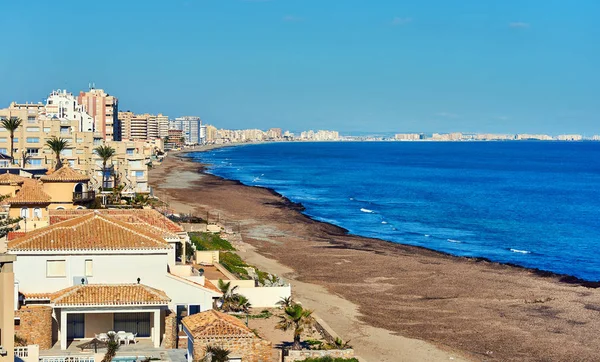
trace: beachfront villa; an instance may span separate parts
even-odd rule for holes
[[[150,340],[154,347],[174,340],[177,329],[173,326],[179,323],[183,315],[191,315],[212,309],[214,300],[220,296],[219,290],[190,266],[177,262],[178,251],[184,254],[187,235],[181,228],[156,211],[151,209],[135,210],[64,210],[50,209],[48,213],[49,226],[22,233],[9,234],[8,253],[18,257],[14,264],[15,292],[20,298],[15,314],[20,322],[17,334],[32,344],[38,344],[41,349],[48,349],[58,343],[64,351],[71,341],[94,337],[109,331],[124,331],[140,340]]]

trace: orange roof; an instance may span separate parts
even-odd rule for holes
[[[209,338],[214,337],[256,337],[252,330],[245,325],[241,320],[233,316],[213,310],[209,310],[204,312],[199,313],[183,318],[182,323],[195,339]]]
[[[24,236],[8,242],[8,249],[15,251],[98,250],[162,250],[171,248],[167,242],[156,234],[135,226],[95,213],[90,214],[75,218],[29,232]]]
[[[95,212],[107,217],[113,218],[129,224],[140,225],[144,225],[145,228],[149,225],[166,232],[173,233],[183,232],[184,230],[181,226],[175,223],[154,209],[100,209],[96,210],[84,209],[79,210],[50,210],[50,223],[52,224]]]
[[[41,183],[35,180],[31,179],[25,179],[23,185],[21,189],[17,191],[16,195],[6,200],[8,204],[47,204],[51,202],[51,197],[46,193],[43,190]]]
[[[99,284],[90,284],[88,285],[79,285],[64,289],[52,294],[50,300],[55,306],[80,305],[142,305],[149,304],[162,305],[167,304],[171,300],[163,291],[140,284],[119,284],[115,285]]]
[[[19,185],[24,183],[24,181],[28,179],[28,178],[13,174],[9,173],[9,171],[5,171],[7,172],[0,175],[0,185],[6,185],[17,184]]]
[[[90,177],[86,176],[70,167],[69,163],[65,163],[62,167],[48,175],[44,175],[39,179],[45,182],[80,182],[89,181]]]

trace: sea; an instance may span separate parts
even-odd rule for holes
[[[345,228],[353,234],[427,248],[459,256],[476,257],[569,275],[590,281],[600,281],[600,142],[513,142],[303,142],[271,143],[221,148],[189,155],[197,161],[209,164],[208,172],[228,179],[238,180],[247,185],[271,188],[291,200],[304,205],[307,216]]]

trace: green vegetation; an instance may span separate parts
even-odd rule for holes
[[[218,250],[222,251],[235,250],[235,249],[228,241],[221,238],[218,234],[210,233],[189,233],[191,241],[195,246],[197,250]]]
[[[220,305],[220,309],[225,312],[243,312],[248,313],[251,306],[248,299],[244,296],[237,293],[238,286],[231,287],[231,282],[225,282],[219,278],[218,287],[223,295],[219,299]]]
[[[55,155],[56,159],[55,170],[58,170],[62,166],[61,159],[61,152],[69,147],[70,147],[70,143],[66,139],[55,137],[57,136],[52,136],[50,139],[46,140],[46,144]]]
[[[301,336],[305,329],[312,327],[315,323],[311,310],[305,309],[299,304],[293,302],[292,304],[284,309],[283,315],[279,316],[280,319],[275,328],[285,331],[293,330],[294,338],[292,349],[294,350],[298,350],[302,349],[301,342]]]
[[[349,359],[341,358],[334,358],[327,356],[326,357],[314,358],[309,358],[298,362],[359,362],[358,359],[354,358],[347,358]]]
[[[208,346],[206,349],[206,354],[211,356],[210,357],[209,361],[214,362],[224,362],[229,361],[229,357],[230,351],[219,346]]]
[[[112,360],[116,355],[116,353],[120,346],[120,343],[116,333],[112,332],[113,333],[108,333],[108,342],[107,351],[105,355],[102,360],[102,362],[111,362]]]

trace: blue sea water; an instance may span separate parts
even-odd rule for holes
[[[491,260],[572,275],[587,280],[600,280],[600,218],[600,142],[344,142],[338,143],[275,143],[224,148],[190,155],[196,160],[210,164],[209,173],[239,181],[247,185],[268,187],[305,206],[307,216],[346,228],[354,234],[424,247],[461,256],[484,257]]]

